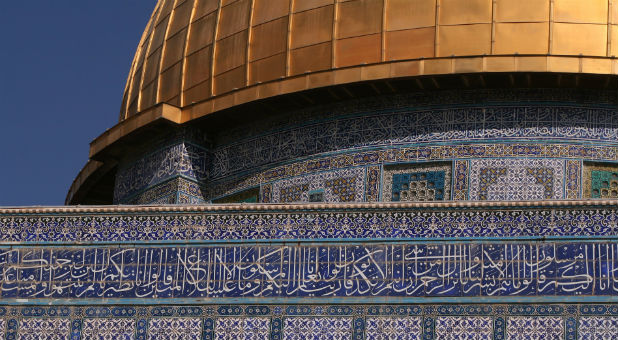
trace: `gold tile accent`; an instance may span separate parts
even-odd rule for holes
[[[575,55],[579,54],[591,56],[605,56],[607,49],[607,25],[581,24],[554,23],[553,28],[552,53],[559,55]]]
[[[340,39],[364,35],[368,35],[381,32],[382,28],[382,14],[383,0],[353,0],[355,1],[344,2],[339,4],[339,12],[338,19],[336,23],[336,38]]]
[[[495,40],[493,54],[548,54],[549,42],[547,38],[549,34],[549,23],[495,23]]]
[[[438,57],[472,55],[491,54],[491,36],[492,24],[474,24],[472,25],[444,26],[439,27]]]
[[[435,26],[436,16],[436,0],[388,0],[386,3],[386,27],[387,31],[410,29],[424,27],[431,27]]]
[[[440,0],[439,21],[439,25],[456,25],[467,24],[488,23],[492,23],[492,0]]]

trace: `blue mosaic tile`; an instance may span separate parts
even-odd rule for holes
[[[117,319],[109,318],[107,319],[101,318],[95,319],[84,319],[81,333],[83,338],[95,340],[131,340],[135,339],[136,331],[136,323],[134,319],[122,318],[115,318]]]
[[[249,318],[239,318],[230,317],[226,318],[218,318],[216,322],[215,331],[215,339],[220,340],[253,340],[268,339],[270,332],[270,318],[264,318],[253,317]]]
[[[491,340],[493,336],[493,327],[492,318],[480,316],[470,317],[461,317],[450,316],[446,317],[439,317],[436,319],[435,332],[436,339],[455,340]]]
[[[564,320],[560,317],[545,317],[534,316],[530,317],[509,317],[507,320],[507,339],[518,340],[559,340],[564,339]]]
[[[150,319],[148,327],[148,340],[188,340],[199,339],[202,333],[202,320],[198,318],[161,318],[159,319]]]
[[[366,320],[366,339],[385,340],[420,340],[422,337],[422,318],[418,317],[368,317]]]
[[[19,324],[18,335],[18,339],[23,340],[68,340],[71,332],[71,321],[68,319],[52,318],[28,318],[26,319],[22,319]]]
[[[352,318],[342,317],[289,317],[284,320],[283,333],[282,340],[352,340]]]

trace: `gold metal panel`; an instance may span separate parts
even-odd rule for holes
[[[283,16],[287,16],[289,12],[290,0],[254,0],[254,5],[252,24],[254,25],[258,25]]]
[[[169,16],[172,10],[175,3],[175,1],[168,1],[170,0],[163,2],[162,6],[161,7],[160,14],[158,14],[157,21],[157,25],[164,20],[170,19],[169,18]]]
[[[610,59],[599,59],[587,58],[582,60],[582,72],[586,73],[595,74],[607,74],[611,73],[612,64]]]
[[[475,23],[490,23],[492,20],[492,0],[440,0],[439,19],[439,24],[442,25],[470,24]]]
[[[456,73],[468,73],[483,72],[483,57],[476,57],[474,58],[463,58],[454,60],[453,71]]]
[[[174,9],[173,15],[172,17],[172,21],[169,28],[168,36],[173,36],[181,30],[188,26],[191,15],[194,0],[188,0],[183,3]]]
[[[181,80],[182,63],[177,63],[172,67],[165,71],[161,75],[159,92],[159,100],[162,101],[169,102],[169,100],[176,97],[180,94]]]
[[[421,61],[405,61],[403,62],[397,62],[391,64],[391,72],[390,77],[403,77],[420,75],[420,67]]]
[[[611,9],[609,17],[610,24],[618,24],[618,0],[610,0],[610,6],[609,8]]]
[[[606,24],[608,17],[608,0],[554,0],[554,21],[558,22],[581,23],[593,23]]]
[[[248,28],[250,13],[250,7],[251,3],[250,0],[239,0],[229,5],[221,8],[220,18],[219,20],[217,36],[217,40],[224,38]]]
[[[234,104],[237,105],[249,102],[258,99],[258,87],[256,86],[251,86],[249,87],[238,91],[234,93]]]
[[[342,67],[367,63],[375,63],[380,61],[381,55],[381,34],[375,34],[339,40],[336,42],[335,49],[335,61],[336,67]]]
[[[258,92],[258,97],[261,98],[266,98],[278,95],[280,94],[281,82],[270,82],[265,84],[259,85]]]
[[[484,62],[484,71],[489,72],[504,72],[508,71],[515,70],[516,66],[515,58],[512,56],[507,56],[503,57],[497,56],[493,56],[489,57],[485,57]]]
[[[146,60],[145,69],[143,77],[143,84],[146,85],[153,81],[157,77],[159,70],[159,65],[161,57],[161,48],[159,48]]]
[[[496,0],[496,14],[495,18],[497,22],[536,22],[549,21],[550,4],[550,0]]]
[[[182,59],[184,52],[185,45],[186,39],[186,29],[171,37],[173,38],[168,39],[165,45],[164,50],[164,55],[162,65],[162,70],[165,70],[169,67]]]
[[[387,0],[386,5],[386,27],[387,31],[408,29],[424,27],[435,26],[436,8],[436,0]]]
[[[138,107],[138,111],[142,111],[153,106],[156,102],[156,98],[157,82],[152,82],[144,88],[142,89],[140,98],[140,102]]]
[[[607,51],[607,25],[581,24],[576,24],[554,23],[553,28],[552,54],[563,55],[578,55],[605,56]]]
[[[339,39],[376,33],[382,31],[382,14],[383,0],[353,0],[355,1],[344,2],[339,4],[339,12],[336,24],[337,39]]]
[[[197,85],[191,88],[184,91],[183,96],[183,101],[184,105],[187,105],[193,103],[199,102],[209,98],[210,96],[210,88],[211,82],[208,80]]]
[[[452,60],[448,59],[429,59],[422,62],[422,73],[427,75],[434,74],[447,74],[452,73],[453,64]]]
[[[320,87],[329,86],[334,83],[334,73],[329,71],[330,72],[322,72],[312,73],[307,75],[307,84],[308,88],[316,88]]]
[[[355,67],[357,68],[350,68],[337,70],[333,71],[335,72],[334,80],[334,84],[342,84],[360,81],[361,77],[360,67]]]
[[[495,54],[547,54],[549,46],[549,23],[495,23],[495,40],[493,52]]]
[[[542,72],[547,71],[548,67],[548,62],[547,57],[543,56],[537,57],[526,56],[517,58],[517,71],[536,72]]]
[[[212,48],[209,46],[197,52],[190,55],[186,58],[186,69],[192,72],[184,72],[185,81],[184,88],[190,88],[210,78],[210,72]]]
[[[140,66],[135,72],[135,74],[132,80],[132,82],[131,86],[132,90],[131,95],[129,99],[129,103],[132,104],[135,100],[139,94],[143,70]]]
[[[383,64],[378,64],[366,66],[361,67],[361,80],[365,80],[384,79],[388,78],[390,75],[390,69],[391,65],[387,63]]]
[[[239,66],[246,62],[246,54],[248,30],[245,30],[222,40],[216,42],[214,66],[214,74],[217,75],[226,72]]]
[[[249,83],[250,85],[259,82],[264,82],[275,79],[285,76],[286,68],[286,53],[281,53],[276,55],[253,62],[249,66],[249,72],[250,76]]]
[[[282,94],[287,93],[297,92],[306,89],[306,78],[303,76],[298,76],[300,77],[288,78],[281,81],[281,88],[280,90]]]
[[[291,48],[296,48],[332,40],[332,30],[334,6],[331,5],[295,14],[292,17],[291,40]]]
[[[165,36],[168,20],[166,20],[162,22],[155,28],[150,48],[149,54],[151,54],[157,49],[162,46]]]
[[[439,27],[438,52],[438,57],[450,56],[475,55],[490,54],[491,50],[491,36],[492,24],[473,24],[475,25],[443,26]]]
[[[195,11],[194,20],[201,18],[206,15],[216,11],[219,5],[219,0],[197,0],[197,2],[195,6]]]
[[[332,54],[332,42],[327,42],[325,43],[319,44],[292,50],[290,56],[290,71],[291,75],[295,75],[307,72],[313,72],[331,68]]]
[[[549,57],[548,60],[548,70],[552,72],[566,72],[564,73],[578,72],[580,63],[579,58],[567,57]]]
[[[234,95],[232,94],[228,94],[214,99],[213,108],[216,111],[226,109],[234,105]]]
[[[618,57],[618,25],[612,25],[610,28],[609,36],[611,37],[611,43],[609,52],[609,56],[612,57]],[[618,11],[618,7],[616,7],[617,12]]]
[[[303,11],[328,5],[330,4],[334,4],[335,0],[304,0],[298,1],[300,0],[294,0],[293,2],[293,6],[292,10],[294,13]]]
[[[425,28],[397,31],[387,32],[385,37],[386,41],[386,60],[391,60],[414,59],[423,57],[426,58],[434,57],[435,35],[435,27],[428,27],[430,28]]]
[[[230,91],[236,89],[244,87],[246,84],[246,72],[244,65],[219,75],[215,77],[214,82],[214,94],[219,95]]]
[[[287,39],[288,17],[282,17],[282,18],[257,26],[253,27],[251,31],[250,48],[250,61],[252,61],[274,55],[286,51],[287,43]]]
[[[216,19],[216,13],[212,13],[192,23],[189,35],[188,48],[188,54],[189,54],[201,49],[206,46],[211,44],[214,40],[214,36]]]

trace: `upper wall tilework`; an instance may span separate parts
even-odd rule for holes
[[[504,201],[525,200],[564,199],[564,169],[565,165],[563,160],[547,159],[483,159],[471,161],[470,178],[470,200],[500,200]]]
[[[283,117],[238,127],[218,137],[211,177],[217,178],[264,165],[319,153],[371,146],[400,145],[415,143],[450,143],[458,141],[515,140],[544,140],[593,141],[613,143],[618,139],[618,120],[616,104],[604,100],[602,93],[598,95],[598,101],[587,102],[596,95],[570,91],[542,90],[478,91],[479,92],[447,91],[434,93],[360,100],[288,114],[291,118]]]
[[[399,164],[444,161],[445,166],[456,170],[455,175],[445,172],[443,192],[433,199],[512,200],[579,198],[582,192],[582,161],[617,161],[618,115],[615,103],[605,92],[593,93],[584,91],[531,89],[524,90],[440,91],[429,94],[413,94],[360,99],[330,105],[312,107],[278,116],[268,117],[206,136],[193,131],[170,140],[167,145],[122,162],[117,176],[115,196],[118,203],[200,203],[234,197],[248,189],[259,189],[261,202],[338,201],[388,201],[392,199],[392,176],[388,171],[388,166]],[[163,183],[180,178],[191,183],[188,189],[174,188],[169,195],[163,193]],[[473,166],[479,162],[509,162],[514,166],[477,169]],[[340,177],[334,182],[320,178],[334,172],[354,172],[354,175]],[[551,166],[531,167],[515,165],[524,162],[555,163]],[[488,184],[479,190],[479,175]],[[203,147],[193,140],[206,140]]]

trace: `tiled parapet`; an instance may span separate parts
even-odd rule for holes
[[[618,335],[618,230],[618,205],[607,201],[458,202],[266,205],[256,204],[138,207],[103,207],[21,208],[0,210],[0,332],[8,339],[348,339],[604,339]]]

